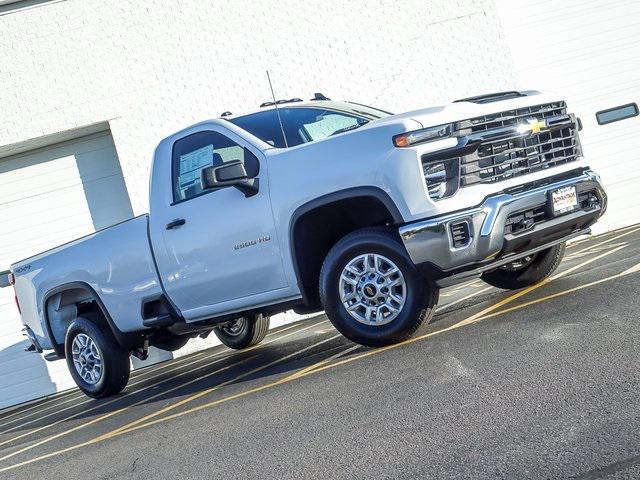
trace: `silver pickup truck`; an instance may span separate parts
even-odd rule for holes
[[[465,99],[446,105],[396,115],[357,103],[331,101],[319,93],[308,103],[296,99],[266,103],[257,111],[205,121],[162,139],[154,154],[150,190],[150,212],[12,265],[9,277],[33,351],[53,350],[47,358],[65,358],[76,384],[92,398],[115,394],[124,388],[129,378],[129,355],[144,357],[149,344],[168,350],[180,348],[190,337],[214,332],[226,345],[240,350],[262,341],[268,329],[270,315],[292,308],[301,313],[324,310],[336,328],[352,341],[374,347],[404,340],[433,315],[440,287],[478,277],[497,287],[517,289],[548,277],[561,262],[566,240],[587,232],[606,209],[606,196],[596,174],[589,169],[578,140],[579,121],[558,97],[532,92],[504,92]]]

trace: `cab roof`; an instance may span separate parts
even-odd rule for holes
[[[376,118],[381,118],[385,116],[392,115],[392,113],[373,107],[349,101],[317,100],[303,101],[299,99],[293,99],[286,101],[278,101],[277,107],[282,109],[285,108],[314,108],[331,110]],[[237,114],[226,112],[220,118],[226,120],[230,120],[246,116],[257,113],[264,112],[276,109],[276,105],[272,102],[264,102],[262,107]]]

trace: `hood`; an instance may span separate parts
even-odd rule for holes
[[[532,91],[523,96],[509,98],[482,103],[480,103],[472,98],[454,102],[450,104],[441,106],[425,108],[383,118],[382,121],[405,120],[411,119],[419,123],[424,128],[453,122],[518,108],[560,101],[559,97],[554,94],[536,92]]]

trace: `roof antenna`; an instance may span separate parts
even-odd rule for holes
[[[288,144],[283,126],[282,120],[281,117],[276,99],[273,88],[268,69],[266,72],[273,99],[274,104],[278,119],[284,142],[286,148],[288,148]]]

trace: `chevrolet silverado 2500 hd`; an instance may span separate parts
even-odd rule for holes
[[[349,339],[373,347],[403,341],[432,316],[440,287],[476,277],[501,288],[518,289],[550,276],[561,260],[567,239],[586,233],[606,209],[606,197],[598,177],[583,158],[578,136],[579,122],[558,97],[533,91],[498,93],[459,100],[452,104],[395,115],[356,103],[331,101],[319,93],[308,103],[296,99],[265,104],[256,112],[205,121],[162,139],[154,154],[150,187],[150,212],[12,265],[10,275],[32,351],[52,350],[47,357],[66,358],[71,375],[86,394],[98,398],[120,392],[129,380],[129,354],[144,356],[149,344],[168,350],[180,348],[190,337],[214,332],[224,344],[240,350],[260,342],[267,332],[270,315],[292,308],[300,313],[324,310],[335,327]]]

